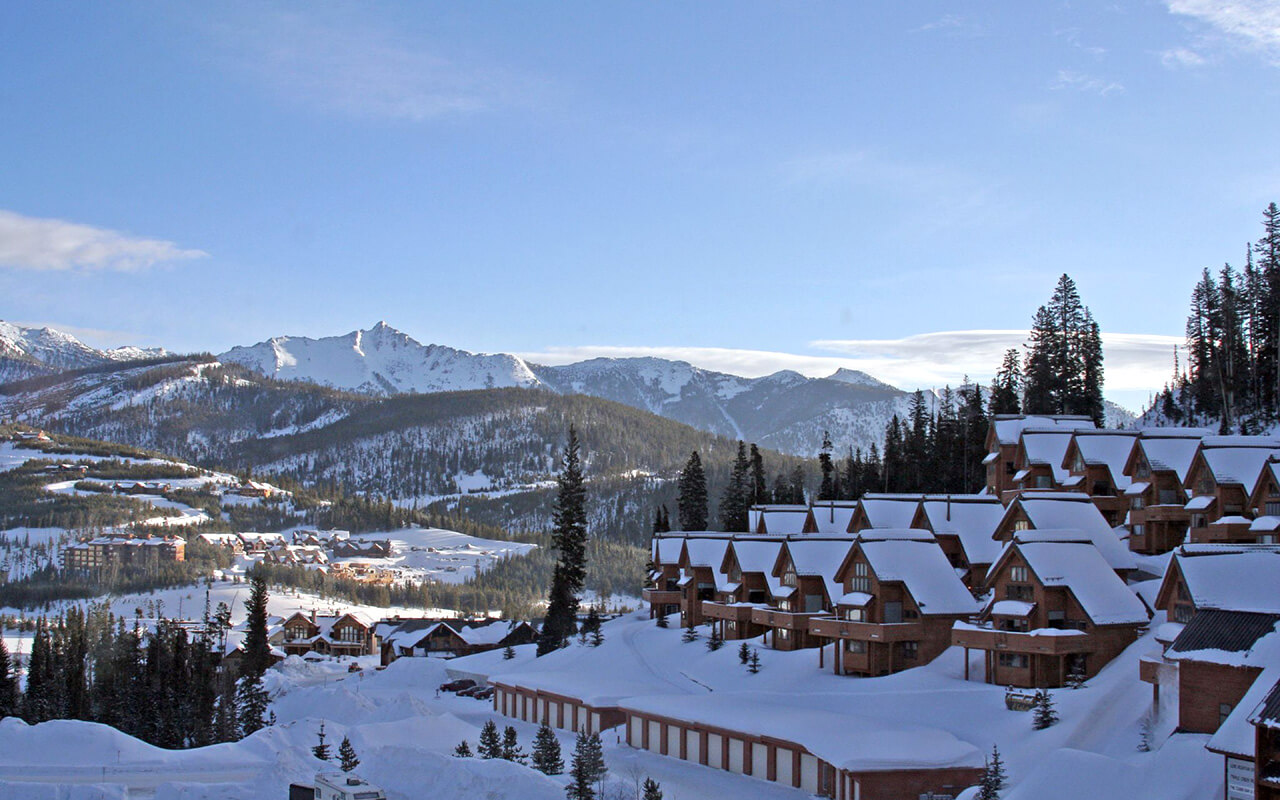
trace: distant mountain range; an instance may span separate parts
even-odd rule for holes
[[[382,321],[371,328],[329,338],[277,337],[249,346],[238,346],[216,357],[223,363],[239,364],[266,378],[321,386],[376,397],[503,388],[541,389],[563,395],[584,395],[614,401],[729,438],[748,440],[781,452],[812,456],[829,430],[838,449],[879,444],[889,418],[906,413],[911,395],[860,371],[842,369],[825,378],[809,378],[789,370],[757,378],[747,378],[698,368],[686,362],[655,358],[599,358],[561,366],[537,365],[511,354],[476,354],[437,344],[425,345]],[[60,331],[0,323],[0,383],[67,370],[164,355],[164,351],[129,348],[99,351]],[[1133,420],[1131,414],[1112,406],[1115,424]]]

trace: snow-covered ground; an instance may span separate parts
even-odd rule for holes
[[[408,528],[389,532],[376,532],[353,535],[352,540],[390,540],[396,554],[391,558],[361,558],[339,559],[335,563],[367,564],[373,567],[396,570],[399,579],[417,581],[433,580],[445,583],[462,583],[491,566],[497,560],[523,554],[537,546],[526,543],[488,540],[438,528]]]
[[[605,623],[605,643],[599,648],[576,645],[540,660],[532,657],[533,646],[520,647],[512,661],[496,651],[447,662],[433,659],[401,659],[383,671],[341,672],[337,665],[312,665],[292,657],[271,676],[278,725],[238,743],[182,752],[163,752],[104,727],[69,721],[30,727],[11,720],[0,724],[0,796],[69,797],[2,783],[21,779],[70,788],[73,784],[103,783],[129,786],[132,798],[268,800],[283,796],[287,782],[309,780],[322,765],[309,755],[322,718],[331,744],[348,734],[362,761],[358,773],[387,790],[390,800],[430,797],[562,799],[564,777],[550,778],[517,764],[451,758],[452,749],[465,737],[475,749],[481,723],[490,718],[515,728],[527,753],[536,727],[495,715],[489,703],[435,692],[451,673],[559,675],[581,693],[625,692],[683,697],[691,710],[712,695],[729,707],[740,697],[742,724],[769,725],[761,710],[782,705],[800,712],[831,712],[871,733],[889,725],[918,725],[943,730],[985,752],[997,743],[1008,763],[1012,788],[1005,800],[1089,797],[1093,800],[1202,800],[1222,795],[1222,759],[1204,750],[1205,736],[1157,734],[1153,752],[1138,752],[1140,722],[1150,705],[1150,688],[1137,680],[1137,658],[1156,645],[1148,634],[1081,689],[1054,692],[1061,721],[1045,731],[1032,731],[1030,714],[1005,710],[1001,688],[963,679],[962,653],[953,649],[928,666],[882,678],[853,679],[818,670],[816,650],[786,653],[760,648],[762,672],[752,676],[738,662],[736,642],[710,653],[703,642],[683,643],[680,628],[660,629],[640,614]],[[631,787],[648,775],[659,781],[669,800],[733,797],[802,800],[804,792],[627,747],[613,730],[604,736],[606,759],[616,788]],[[573,737],[558,731],[567,763]]]

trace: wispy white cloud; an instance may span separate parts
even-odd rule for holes
[[[172,242],[137,237],[107,229],[55,219],[29,217],[0,209],[0,267],[44,271],[140,271],[162,263],[207,257],[208,253],[198,250],[181,248]]]
[[[1187,48],[1180,47],[1163,50],[1159,55],[1161,63],[1166,69],[1196,68],[1207,63],[1206,59],[1195,51]]]
[[[1260,54],[1276,66],[1280,66],[1280,5],[1273,0],[1166,0],[1170,13],[1193,18],[1205,24],[1228,45]]]
[[[429,47],[359,20],[266,11],[244,20],[226,23],[218,29],[232,66],[288,98],[327,110],[362,116],[418,121],[473,114],[506,106],[530,103],[541,90],[542,83],[494,66],[449,59]]]
[[[937,32],[956,37],[977,37],[985,34],[984,26],[960,15],[954,14],[947,14],[911,30],[912,33]]]
[[[1028,336],[1026,330],[975,330],[926,333],[897,339],[820,340],[809,343],[813,349],[831,354],[802,354],[762,350],[704,347],[660,347],[592,346],[557,347],[520,355],[533,363],[566,364],[592,358],[655,357],[685,361],[699,367],[753,378],[786,369],[812,377],[829,375],[839,368],[858,369],[901,388],[956,386],[966,377],[985,383],[991,380],[1007,349],[1021,349]],[[1103,333],[1107,395],[1136,407],[1151,393],[1160,389],[1172,374],[1175,346],[1182,344],[1180,337],[1144,334]]]
[[[1064,90],[1073,90],[1107,96],[1124,92],[1124,86],[1119,82],[1080,72],[1066,69],[1058,71],[1056,78],[1051,85],[1053,89]]]
[[[1055,36],[1061,38],[1074,48],[1082,51],[1092,56],[1096,59],[1103,57],[1107,52],[1106,48],[1099,46],[1086,44],[1082,39],[1081,34],[1081,29],[1072,27],[1054,31]]]

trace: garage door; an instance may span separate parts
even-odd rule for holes
[[[601,730],[601,715],[598,713],[592,713],[590,717],[591,727],[588,732],[594,732],[599,733]]]
[[[681,727],[674,725],[669,725],[667,728],[667,746],[665,754],[674,757],[679,758],[681,754],[681,740],[680,735]]]
[[[793,771],[793,760],[794,756],[793,751],[783,748],[778,748],[775,753],[776,773],[776,778],[777,782],[786,786],[794,786]]]
[[[707,742],[707,765],[718,769],[723,767],[722,754],[722,737],[717,734],[709,734]]]
[[[752,746],[752,776],[762,779],[768,779],[768,746],[760,743],[754,743]]]
[[[689,731],[687,736],[686,751],[686,757],[688,761],[695,763],[700,763],[701,753],[701,735],[695,731]]]
[[[661,732],[662,726],[660,722],[654,721],[649,721],[648,726],[648,750],[657,753],[661,753]]]
[[[801,788],[812,794],[817,794],[819,784],[818,777],[818,763],[817,758],[809,754],[801,754]]]
[[[742,740],[730,738],[729,743],[729,770],[740,774],[744,772],[744,756],[745,744]]]

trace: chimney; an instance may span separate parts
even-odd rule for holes
[[[946,520],[949,521],[951,520],[951,495],[949,494],[947,495],[946,516]]]

